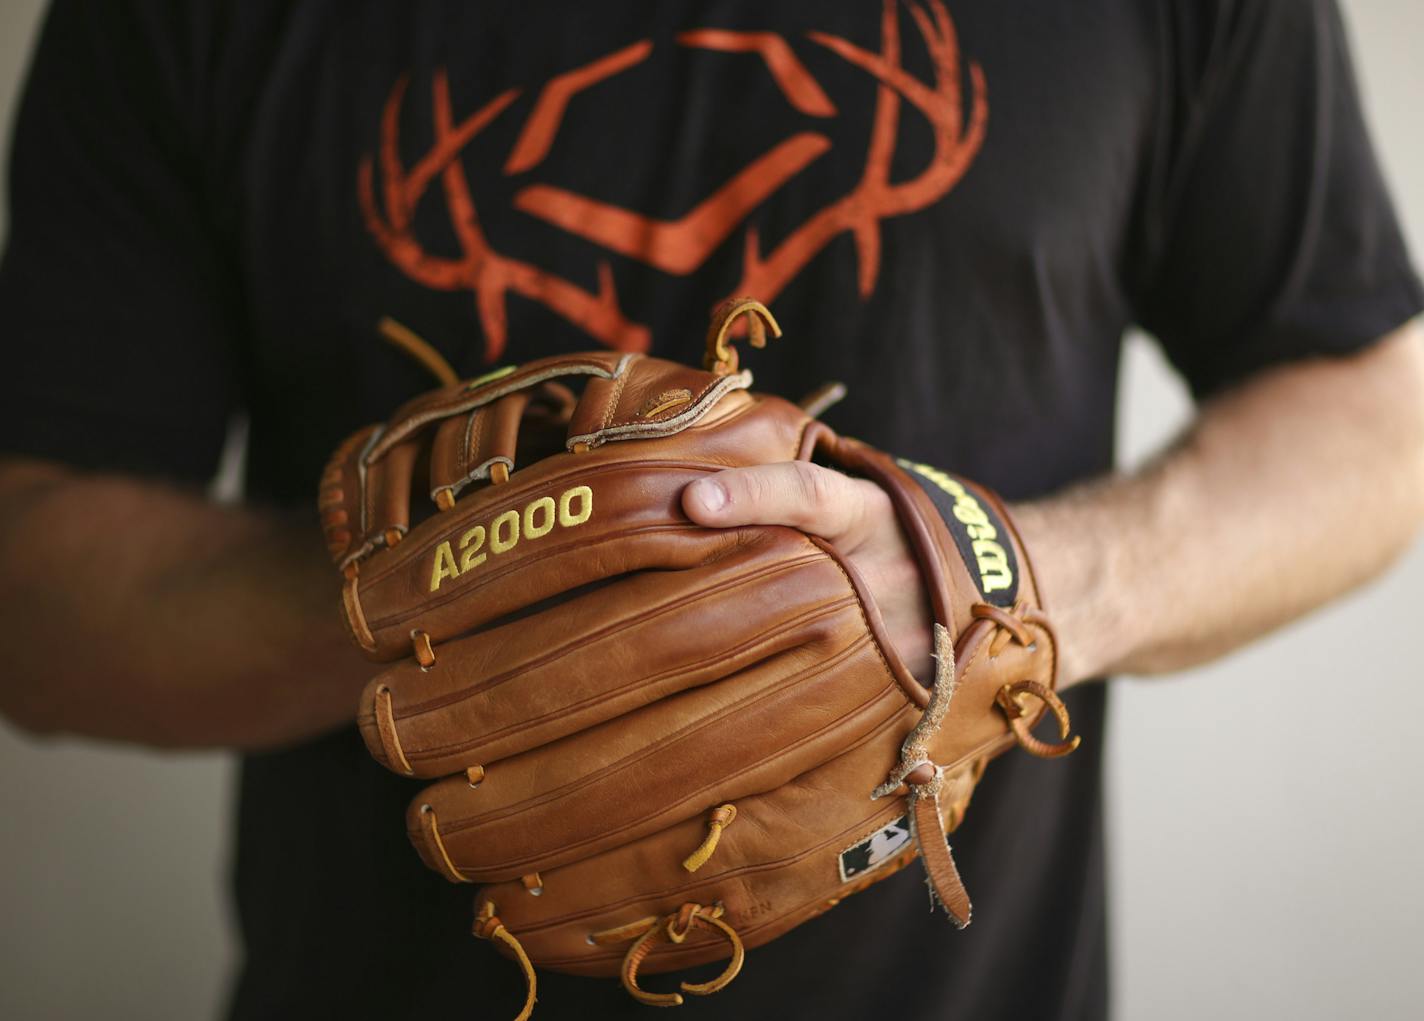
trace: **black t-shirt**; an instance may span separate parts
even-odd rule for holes
[[[16,128],[10,235],[0,275],[4,354],[0,432],[17,452],[195,482],[212,474],[232,414],[250,416],[249,498],[305,505],[330,447],[432,382],[416,363],[377,337],[384,315],[419,331],[463,372],[601,345],[695,359],[709,307],[731,292],[771,302],[788,335],[747,359],[761,388],[795,397],[831,378],[851,386],[831,424],[897,453],[951,468],[1024,499],[1109,468],[1121,334],[1134,321],[1150,329],[1200,396],[1280,360],[1353,351],[1417,313],[1422,301],[1364,131],[1337,11],[1325,0],[1085,0],[1027,8],[994,0],[900,3],[549,3],[60,0],[47,21]],[[1009,754],[992,765],[953,847],[975,903],[975,924],[961,934],[932,912],[914,867],[751,954],[742,975],[722,994],[681,1008],[685,1017],[1101,1018],[1107,1002],[1100,768],[1106,690],[1092,685],[1067,695],[1084,747],[1062,762]],[[406,841],[401,813],[415,786],[374,766],[353,731],[244,761],[236,884],[246,956],[231,1008],[234,1018],[513,1016],[522,995],[516,969],[468,935],[472,895],[422,868]],[[541,975],[539,1018],[645,1016],[612,981]]]

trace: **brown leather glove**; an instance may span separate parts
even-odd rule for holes
[[[958,825],[986,762],[1017,743],[1036,755],[1063,755],[1077,743],[1043,744],[1029,730],[1050,709],[1066,739],[1068,716],[1054,693],[1055,645],[1026,554],[999,499],[984,488],[841,437],[790,402],[753,392],[726,341],[729,325],[746,313],[754,344],[774,322],[759,304],[741,299],[722,306],[710,332],[708,370],[609,351],[549,358],[426,394],[341,445],[322,479],[321,504],[329,549],[344,572],[345,616],[361,649],[390,666],[365,690],[358,722],[373,756],[392,771],[435,781],[412,801],[408,832],[425,862],[454,882],[478,883],[476,935],[498,940],[524,967],[532,1009],[535,965],[578,974],[616,976],[644,1003],[681,1003],[679,994],[642,991],[637,976],[731,957],[721,977],[683,992],[709,994],[736,976],[746,948],[767,942],[921,856],[935,896],[958,926],[969,923],[970,905],[945,839]],[[887,640],[878,610],[856,570],[827,543],[787,527],[700,528],[683,515],[679,497],[686,484],[720,468],[811,458],[873,480],[889,492],[934,606],[937,677],[928,690],[910,675]]]

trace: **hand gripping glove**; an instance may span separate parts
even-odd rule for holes
[[[1070,721],[1055,692],[1055,643],[1026,554],[1000,500],[986,488],[837,435],[793,403],[754,392],[726,338],[740,316],[758,347],[775,323],[760,304],[739,298],[721,306],[711,326],[707,369],[611,351],[553,357],[425,394],[340,446],[323,476],[320,500],[328,547],[344,575],[344,615],[361,650],[390,666],[365,689],[358,723],[372,755],[390,770],[431,781],[408,810],[408,833],[426,864],[454,882],[478,884],[475,935],[494,940],[523,967],[529,989],[523,1019],[534,1006],[535,966],[591,976],[618,976],[639,1001],[672,1006],[682,995],[643,990],[638,976],[728,958],[723,974],[681,992],[707,995],[736,977],[746,948],[765,943],[920,857],[934,898],[960,927],[970,922],[970,903],[947,844],[988,761],[1017,744],[1037,756],[1064,755],[1077,741],[1042,742],[1030,730],[1048,712],[1066,739]],[[679,495],[689,482],[726,467],[811,459],[875,481],[887,491],[922,572],[934,615],[936,674],[928,689],[909,674],[886,637],[878,609],[857,571],[826,542],[787,527],[700,528],[682,514]]]

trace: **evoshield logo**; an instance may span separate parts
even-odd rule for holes
[[[499,81],[482,72],[457,92],[443,66],[401,75],[390,89],[379,120],[379,140],[357,165],[357,195],[364,224],[389,261],[411,280],[434,291],[469,291],[483,332],[485,361],[501,357],[510,331],[509,295],[542,306],[611,349],[646,352],[652,345],[652,329],[626,312],[619,291],[630,273],[653,271],[665,280],[701,274],[724,294],[747,294],[769,303],[826,249],[843,259],[852,248],[833,243],[847,233],[855,239],[857,292],[868,299],[883,271],[883,222],[930,208],[951,192],[978,157],[988,130],[987,84],[981,65],[961,52],[956,28],[942,0],[910,5],[908,17],[897,0],[882,0],[878,42],[816,30],[781,35],[759,27],[691,26],[671,37],[636,39],[541,81]],[[580,164],[592,159],[663,161],[665,153],[615,148],[587,154],[571,149],[593,127],[618,124],[626,113],[611,97],[612,79],[637,80],[645,90],[682,87],[707,58],[698,52],[726,61],[750,80],[764,82],[764,103],[751,112],[763,132],[722,131],[715,150],[729,161],[727,178],[708,183],[672,218],[578,190]],[[838,165],[858,159],[864,164],[857,184],[816,208],[803,191],[783,207],[806,211],[763,235],[766,206],[817,168],[842,132],[838,102],[859,105],[855,89],[877,96],[864,155],[837,152]],[[486,214],[490,202],[509,203],[522,214],[583,241],[592,259],[587,266],[557,266],[529,260],[494,229],[509,217]],[[931,154],[913,175],[900,174],[898,144],[910,132],[933,140]],[[433,210],[443,198],[449,222],[441,232],[416,209]],[[708,267],[720,252],[740,259],[740,278],[728,288],[734,266]],[[774,139],[778,124],[785,133],[766,150],[740,149],[746,139]],[[750,112],[730,106],[717,113],[730,124]]]

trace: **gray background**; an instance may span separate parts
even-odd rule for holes
[[[1121,1019],[1419,1017],[1416,987],[1424,898],[1420,875],[1424,784],[1411,753],[1413,724],[1424,715],[1424,677],[1415,657],[1424,603],[1424,543],[1389,576],[1365,591],[1219,664],[1170,679],[1115,682],[1108,767],[1114,1000]],[[192,1019],[216,1015],[234,960],[232,921],[225,900],[235,771],[225,755],[163,755],[72,741],[35,742],[0,723],[0,1016],[14,1019],[117,1017]],[[1348,0],[1347,10],[1371,123],[1416,253],[1424,252],[1424,151],[1418,107],[1424,99],[1424,5],[1417,0]],[[1132,464],[1178,429],[1190,411],[1187,398],[1152,346],[1131,340],[1122,387],[1123,463]],[[0,116],[6,129],[42,4],[37,0],[0,0]],[[1033,981],[1034,962],[1026,959],[1005,981]],[[1360,493],[1360,528],[1370,528],[1368,493]]]

